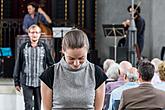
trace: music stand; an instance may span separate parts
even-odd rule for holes
[[[114,51],[115,49],[114,56],[115,58],[114,59],[116,63],[117,59],[116,61],[117,55],[117,38],[122,37],[124,37],[125,34],[124,29],[124,25],[120,24],[103,24],[102,27],[103,25],[104,36],[107,37],[114,37],[115,38],[114,42],[115,40],[114,47]]]
[[[52,28],[53,32],[53,37],[56,38],[62,38],[68,31],[72,30],[72,27],[54,27]]]
[[[53,32],[54,43],[55,53],[55,62],[59,62],[61,58],[62,54],[61,53],[61,46],[62,40],[64,36],[68,31],[72,30],[72,27],[54,27],[52,28]]]

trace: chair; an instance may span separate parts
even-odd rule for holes
[[[160,54],[161,60],[164,60],[165,49],[164,45],[161,50],[161,54],[160,52],[161,56]]]
[[[113,105],[112,106],[112,110],[118,110],[120,102],[120,100],[115,100]]]
[[[107,93],[105,94],[104,105],[103,110],[108,110],[109,106],[110,99],[111,93]]]

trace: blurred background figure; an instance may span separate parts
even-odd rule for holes
[[[119,75],[117,81],[112,82],[108,82],[106,85],[106,93],[111,93],[112,91],[113,90],[118,87],[119,87],[125,83],[124,76],[131,67],[132,69],[132,66],[130,62],[126,61],[122,61],[121,63],[120,61],[119,68]],[[112,74],[111,75],[112,77]]]
[[[108,78],[107,81],[117,81],[119,77],[119,64],[115,63],[111,65],[108,69],[105,74],[106,74]]]
[[[154,66],[148,61],[142,61],[139,66],[138,68],[139,76],[140,85],[137,87],[129,89],[123,91],[122,96],[120,102],[119,108],[118,110],[152,110],[162,110],[160,109],[165,108],[165,102],[164,104],[165,98],[165,91],[164,91],[154,88],[152,84],[151,85],[151,80],[154,75],[154,70],[155,72]]]
[[[165,91],[165,61],[161,62],[158,66],[158,69],[159,75],[161,82],[159,82],[153,85],[155,86],[155,87],[164,91]]]
[[[138,70],[134,67],[130,68],[124,76],[125,78],[125,82],[127,82],[123,85],[115,89],[111,92],[111,95],[109,104],[110,106],[109,105],[109,110],[118,110],[118,107],[120,102],[121,96],[123,91],[127,89],[139,86],[138,80],[139,74],[137,71]]]
[[[141,11],[141,9],[139,5],[141,4],[136,5],[138,4],[134,4],[134,9],[132,9],[132,5],[128,6],[128,8],[127,9],[130,15],[131,18],[131,14],[133,10],[134,11],[134,15],[135,25],[137,29],[137,42],[138,48],[140,53],[138,54],[141,54],[144,46],[144,38],[145,26],[145,22],[144,18],[140,15]],[[131,24],[130,19],[125,20],[122,24],[124,25],[126,32]]]
[[[28,29],[31,25],[36,24],[42,23],[43,25],[47,26],[52,23],[51,19],[50,18],[42,8],[40,7],[39,6],[36,2],[31,2],[27,4],[27,8],[28,14],[25,15],[23,21],[23,29],[26,34],[28,31]],[[42,29],[40,26],[41,30],[42,32]]]
[[[115,63],[111,65],[108,69],[106,73],[106,74],[108,77],[108,79],[106,81],[106,86],[108,82],[109,84],[114,82],[118,80],[120,72],[119,69],[119,64]],[[105,92],[104,106],[104,110],[107,110],[109,106],[110,92],[110,90],[109,92],[107,88]]]
[[[159,75],[158,67],[161,62],[162,64],[162,60],[161,60],[158,58],[153,58],[151,61],[152,64],[154,65],[155,69],[154,75],[151,81],[152,85],[153,84],[161,82]]]
[[[112,71],[111,76],[117,76],[119,74],[117,81],[110,81],[109,83],[109,80],[106,84],[106,88],[105,92],[106,96],[105,95],[104,109],[107,110],[109,108],[109,104],[111,93],[113,90],[125,84],[125,77],[124,77],[129,69],[133,67],[132,66],[130,62],[126,61],[121,61],[123,62],[120,62],[119,66],[119,71],[118,70],[118,69],[113,71],[118,71],[118,72],[113,72]],[[112,75],[112,73],[115,74],[117,75]]]
[[[103,63],[103,69],[105,73],[106,73],[106,72],[111,65],[115,63],[116,62],[112,59],[106,59]]]

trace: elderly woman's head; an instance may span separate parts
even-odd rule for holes
[[[106,59],[103,64],[103,68],[105,72],[107,72],[108,68],[114,64],[116,62],[112,59]]]
[[[106,75],[107,75],[109,79],[118,80],[119,76],[119,64],[115,63],[111,65],[108,69],[106,73]]]
[[[131,68],[127,71],[126,76],[129,82],[133,82],[138,81],[139,74],[137,70],[137,68],[133,67]]]
[[[158,58],[153,58],[151,61],[152,65],[153,64],[155,68],[155,73],[158,73],[158,66],[161,62],[162,64],[162,60],[161,60]]]

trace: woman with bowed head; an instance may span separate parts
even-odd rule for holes
[[[40,76],[41,82],[41,93],[43,101],[43,104],[44,110],[57,110],[61,109],[66,110],[85,110],[102,110],[104,100],[105,92],[105,81],[107,78],[102,69],[98,66],[94,64],[89,62],[87,59],[87,55],[89,47],[89,42],[87,36],[83,31],[76,29],[74,29],[65,34],[62,41],[62,52],[64,55],[59,62],[50,67]]]

